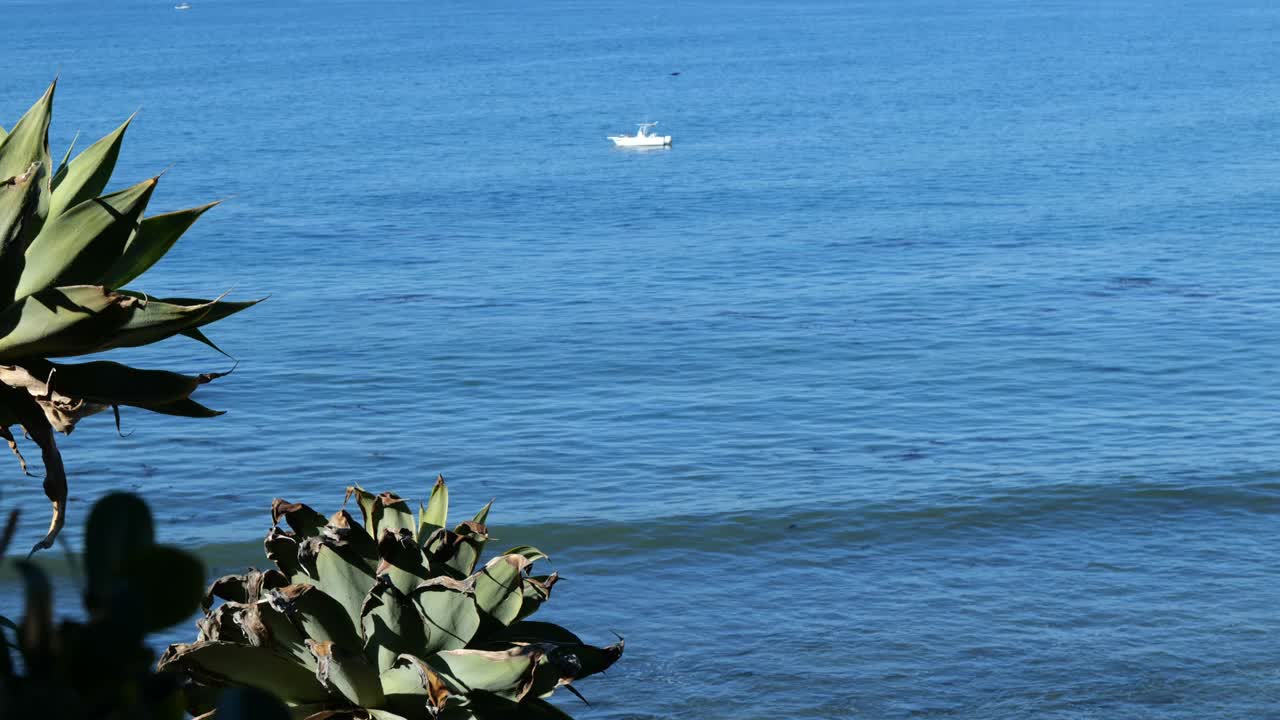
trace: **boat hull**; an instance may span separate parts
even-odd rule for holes
[[[671,136],[648,136],[644,137],[626,136],[609,136],[608,138],[613,142],[616,147],[644,148],[665,147],[671,145]]]

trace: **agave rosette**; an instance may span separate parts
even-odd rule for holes
[[[140,369],[109,361],[63,363],[50,360],[154,343],[180,333],[213,346],[200,328],[254,304],[250,302],[152,297],[126,287],[158,261],[212,204],[144,217],[159,179],[155,176],[123,189],[106,192],[130,119],[71,159],[70,148],[55,169],[47,145],[56,81],[8,132],[0,127],[0,435],[18,452],[11,426],[20,425],[41,450],[45,468],[44,491],[54,506],[50,529],[34,549],[50,547],[64,523],[68,484],[53,432],[70,433],[81,418],[108,409],[131,406],[169,415],[207,417],[220,414],[191,399],[192,391],[220,374],[185,375],[168,371]]]
[[[190,678],[188,709],[195,715],[210,710],[220,689],[247,687],[269,691],[289,705],[294,716],[316,720],[345,718],[481,720],[503,718],[568,718],[543,698],[575,681],[606,669],[623,654],[623,642],[595,648],[561,626],[527,619],[551,596],[558,574],[534,574],[533,566],[548,559],[538,548],[515,546],[480,564],[488,538],[488,504],[475,517],[447,530],[448,489],[439,477],[426,506],[415,515],[404,500],[388,492],[376,496],[358,487],[349,488],[347,498],[355,497],[363,520],[342,509],[327,518],[305,505],[277,499],[272,506],[273,525],[263,544],[275,568],[224,577],[210,585],[196,643],[170,646],[160,661],[161,670],[176,670]]]

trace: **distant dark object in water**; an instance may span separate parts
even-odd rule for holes
[[[1121,288],[1143,288],[1152,286],[1156,283],[1156,279],[1151,277],[1137,276],[1123,276],[1110,279],[1108,284],[1114,287]]]
[[[681,73],[678,71],[670,73],[670,76],[679,76]]]

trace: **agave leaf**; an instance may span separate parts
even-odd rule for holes
[[[299,543],[295,537],[273,526],[264,540],[264,546],[267,558],[272,561],[283,575],[289,579],[289,584],[301,583],[310,578],[306,574],[298,558]]]
[[[246,301],[207,300],[190,298],[164,298],[159,301],[175,305],[190,306],[199,306],[210,305],[209,310],[194,327],[201,327],[216,322],[262,302],[264,298]]]
[[[392,587],[380,585],[370,593],[363,610],[362,621],[365,655],[371,663],[381,671],[389,670],[401,654],[420,652],[426,644],[427,637],[422,618],[417,609],[406,597]]]
[[[137,278],[161,259],[202,214],[219,203],[215,202],[201,206],[143,218],[136,233],[128,242],[122,254],[110,267],[102,278],[102,284],[111,288],[122,287]]]
[[[53,363],[36,358],[16,363],[37,378],[50,378],[50,385],[63,395],[109,405],[129,405],[141,407],[161,406],[187,398],[197,387],[222,376],[218,374],[189,376],[167,371],[140,369],[109,361],[98,361],[74,364]]]
[[[421,654],[428,655],[443,650],[465,648],[480,628],[480,616],[473,596],[466,591],[463,584],[448,578],[435,578],[420,585],[411,595],[411,599],[417,606],[423,618],[428,640]]]
[[[197,641],[204,642],[229,642],[248,643],[248,639],[236,618],[243,613],[243,605],[236,603],[225,603],[210,611],[207,611],[206,616],[197,622],[198,634]]]
[[[623,654],[626,642],[620,637],[618,642],[602,648],[584,644],[566,648],[571,651],[578,661],[579,669],[573,676],[574,681],[604,671],[614,664]]]
[[[181,335],[194,339],[211,348],[217,352],[225,356],[234,360],[235,358],[224,351],[210,339],[198,328],[190,328],[181,332]]]
[[[212,607],[216,599],[235,604],[248,604],[257,602],[265,590],[277,589],[288,585],[287,578],[277,571],[269,570],[264,573],[253,568],[242,574],[225,575],[214,580],[209,586],[204,596],[201,607],[206,610]]]
[[[522,603],[522,570],[528,565],[528,561],[520,555],[512,554],[498,557],[490,561],[486,565],[474,578],[475,604],[480,611],[503,626],[509,625],[518,617]]]
[[[59,185],[65,178],[67,173],[69,160],[81,133],[77,132],[68,147],[62,159],[53,174],[50,185],[51,191],[56,190]]]
[[[214,613],[223,617],[228,609],[232,610],[230,619],[236,626],[234,635],[220,638],[228,629],[224,620],[219,620],[217,634],[205,632],[200,639],[205,640],[228,639],[242,635],[239,640],[257,646],[266,645],[272,642],[274,634],[264,621],[264,616],[273,612],[272,606],[263,601],[264,593],[270,598],[274,595],[273,591],[287,586],[287,579],[275,569],[263,573],[253,569],[242,575],[223,576],[213,583],[202,604],[207,614],[215,596],[225,601]],[[286,631],[297,637],[298,631],[290,627]],[[299,635],[298,644],[302,643]]]
[[[26,390],[12,388],[0,383],[0,408],[6,414],[12,415],[23,427],[31,439],[41,448],[45,474],[43,489],[53,508],[49,529],[45,537],[32,548],[32,553],[51,547],[65,523],[67,492],[65,469],[55,441],[53,429],[43,410]]]
[[[362,514],[364,527],[372,538],[377,539],[375,510],[377,502],[377,496],[365,490],[358,485],[347,487],[343,506],[354,495]]]
[[[24,252],[41,227],[42,219],[38,214],[43,181],[42,166],[33,162],[26,171],[19,175],[0,180],[0,264],[0,289],[0,300],[5,304],[12,300],[12,291],[22,270]]]
[[[575,634],[565,628],[553,623],[536,621],[519,621],[507,627],[501,628],[485,638],[485,646],[501,643],[536,643],[560,645],[583,645],[582,640]]]
[[[288,703],[313,703],[327,701],[329,694],[315,674],[302,665],[272,648],[221,642],[199,642],[194,644],[177,644],[169,646],[161,658],[158,667],[159,671],[173,671],[188,674],[202,683],[217,686],[239,685],[262,689],[273,693]]]
[[[128,321],[134,299],[106,293],[102,288],[91,286],[78,286],[63,288],[51,288],[24,298],[0,312],[0,361],[25,357],[76,354],[88,352],[105,343]]]
[[[375,498],[374,515],[376,521],[373,536],[380,539],[384,533],[389,531],[397,533],[402,530],[408,531],[410,539],[416,527],[416,523],[407,502],[393,493],[383,492]]]
[[[479,510],[473,518],[474,522],[481,525],[486,525],[488,516],[494,502],[492,498],[488,503]]]
[[[70,433],[80,419],[107,409],[107,405],[91,403],[81,398],[70,397],[60,392],[51,385],[51,372],[39,378],[20,365],[0,365],[0,383],[12,388],[24,391],[32,397],[42,410],[53,429],[63,433]]]
[[[362,513],[364,526],[370,537],[377,541],[385,530],[399,531],[401,529],[408,529],[411,533],[414,528],[413,518],[405,501],[392,493],[372,494],[357,485],[347,487],[347,499],[355,497]]]
[[[34,477],[29,471],[26,461],[20,450],[9,426],[18,423],[17,418],[6,408],[0,405],[0,437],[4,440],[18,461],[20,468],[24,475]],[[3,557],[4,551],[11,540],[13,527],[10,525],[6,527],[4,541],[0,543],[0,557]],[[18,509],[14,508],[11,512],[10,523],[15,522]]]
[[[24,261],[24,254],[29,244],[40,231],[48,215],[50,199],[51,160],[48,149],[48,131],[57,79],[0,142],[0,182],[13,178],[26,178],[8,189],[4,203],[0,201],[0,307],[11,301]]]
[[[280,608],[276,604],[278,597],[275,592],[268,592],[266,598],[258,602],[256,606],[259,620],[266,633],[272,646],[288,655],[298,662],[314,672],[316,668],[315,659],[306,644],[307,638],[292,619]]]
[[[375,579],[371,571],[360,562],[327,545],[321,544],[315,558],[315,572],[313,584],[325,594],[338,602],[346,612],[351,628],[361,628],[360,615],[365,598],[375,583]],[[358,642],[355,647],[362,646]]]
[[[120,257],[130,236],[135,232],[143,212],[154,191],[158,178],[153,178],[105,196],[87,199],[47,222],[25,252],[25,265],[15,291],[15,297],[21,298],[49,287],[99,283],[105,269]]]
[[[282,517],[297,537],[303,539],[318,536],[327,523],[323,515],[303,503],[290,503],[282,498],[275,498],[272,503],[271,514],[273,525],[278,526]]]
[[[0,142],[0,179],[16,176],[25,172],[34,163],[40,165],[46,185],[42,194],[40,216],[41,220],[48,216],[49,196],[47,184],[52,173],[51,160],[48,149],[48,132],[57,82],[56,78],[40,99],[29,109]]]
[[[99,286],[71,286],[43,290],[24,298],[0,312],[0,363],[9,358],[77,355],[120,347],[129,347],[153,343],[203,324],[206,317],[218,307],[218,301],[210,301],[202,305],[180,305],[157,300],[147,300],[128,293],[113,293]]]
[[[377,545],[361,525],[352,515],[343,508],[332,515],[323,531],[323,540],[339,551],[351,561],[365,568],[372,577],[376,575],[375,570],[378,563]]]
[[[442,475],[438,475],[432,489],[431,495],[425,508],[420,507],[419,514],[419,524],[417,539],[420,545],[425,545],[427,539],[434,531],[445,527],[447,521],[448,507],[449,502],[447,486]]]
[[[50,206],[49,217],[54,218],[85,201],[99,196],[107,186],[116,163],[125,132],[137,113],[134,113],[113,131],[84,150],[73,160],[66,164],[66,174],[53,190]]]
[[[452,556],[445,563],[465,577],[471,575],[474,571],[488,537],[487,528],[482,524],[472,521],[465,521],[457,526],[453,531],[456,538]]]
[[[425,680],[414,665],[410,661],[422,662],[409,654],[407,657],[397,658],[394,662],[393,666],[382,672],[380,678],[384,694],[390,702],[395,695],[406,695],[415,696],[413,702],[418,703],[428,694]]]
[[[126,322],[107,342],[94,350],[102,350],[121,347],[133,347],[154,343],[180,333],[189,328],[198,327],[214,308],[216,301],[201,305],[184,305],[155,300],[148,300],[134,305]]]
[[[539,560],[543,560],[550,561],[550,557],[534,546],[520,545],[510,548],[503,555],[515,554],[524,557],[530,564]]]
[[[428,659],[428,663],[435,669],[453,693],[468,694],[478,691],[487,692],[518,702],[529,692],[535,682],[535,674],[543,660],[544,652],[535,646],[520,646],[504,651],[489,651],[462,649],[442,651]]]
[[[184,399],[163,404],[139,406],[149,411],[166,415],[197,418],[208,418],[223,415],[226,411],[216,411],[190,399]]]
[[[330,642],[350,650],[358,650],[364,646],[359,636],[359,624],[353,625],[350,617],[340,602],[316,586],[305,584],[297,584],[271,591],[266,595],[271,605],[295,621],[307,638],[319,642]]]
[[[546,576],[524,577],[522,591],[523,597],[522,604],[518,619],[522,620],[535,613],[538,608],[549,599],[552,588],[559,579],[559,574],[554,572]]]
[[[466,702],[466,698],[452,695],[439,675],[419,658],[411,654],[405,654],[398,657],[391,668],[383,672],[380,678],[389,709],[410,717],[419,717],[424,707],[438,718],[448,717],[442,711]]]
[[[316,677],[331,691],[355,705],[367,707],[381,705],[385,700],[377,671],[360,652],[339,646],[332,642],[319,642],[308,640],[307,644],[317,662]]]
[[[207,308],[207,312],[188,330],[184,330],[182,334],[193,334],[194,329],[216,322],[262,302],[265,298],[247,301],[227,301],[219,299],[177,298],[152,298],[144,293],[133,290],[118,290],[119,294],[129,296],[148,302],[155,302],[190,308]],[[206,337],[203,342],[217,349]]]
[[[402,716],[428,707],[427,692],[417,670],[407,665],[387,669],[379,676],[388,709],[398,710]]]
[[[45,467],[44,491],[53,508],[49,529],[45,537],[34,545],[32,551],[51,548],[64,525],[67,499],[67,484],[64,466],[54,438],[53,429],[46,423],[32,418],[22,422],[31,438],[42,449],[42,460]]]
[[[375,573],[382,580],[388,582],[402,595],[407,595],[422,582],[431,576],[424,562],[424,557],[413,538],[411,531],[402,528],[398,532],[387,528],[382,534],[377,547],[380,561]]]

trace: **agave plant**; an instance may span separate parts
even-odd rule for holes
[[[199,328],[255,303],[181,298],[157,299],[125,288],[162,257],[197,218],[216,203],[144,218],[159,177],[105,194],[130,119],[72,159],[70,149],[55,170],[47,145],[56,81],[8,132],[0,128],[0,433],[27,469],[9,427],[20,425],[41,450],[45,468],[44,490],[54,509],[48,533],[32,550],[50,547],[65,522],[68,483],[53,432],[70,433],[80,418],[111,408],[128,405],[170,415],[205,417],[220,414],[190,399],[191,392],[220,374],[189,376],[165,371],[137,369],[107,360],[67,365],[49,360],[153,343],[180,333],[214,346]]]
[[[414,515],[404,500],[390,493],[374,495],[358,487],[348,488],[347,500],[357,498],[363,524],[342,508],[327,519],[307,506],[276,499],[272,506],[273,525],[265,540],[266,554],[276,568],[220,578],[210,586],[196,643],[169,646],[159,667],[185,673],[193,683],[187,688],[190,713],[208,712],[219,688],[257,688],[277,694],[296,716],[314,720],[348,718],[482,720],[569,717],[542,698],[575,681],[606,669],[623,654],[623,642],[601,648],[584,644],[575,634],[554,624],[527,619],[549,598],[558,574],[534,575],[531,568],[548,557],[536,548],[517,545],[479,565],[489,534],[485,524],[491,502],[472,519],[446,530],[448,489],[438,477],[427,505]]]

